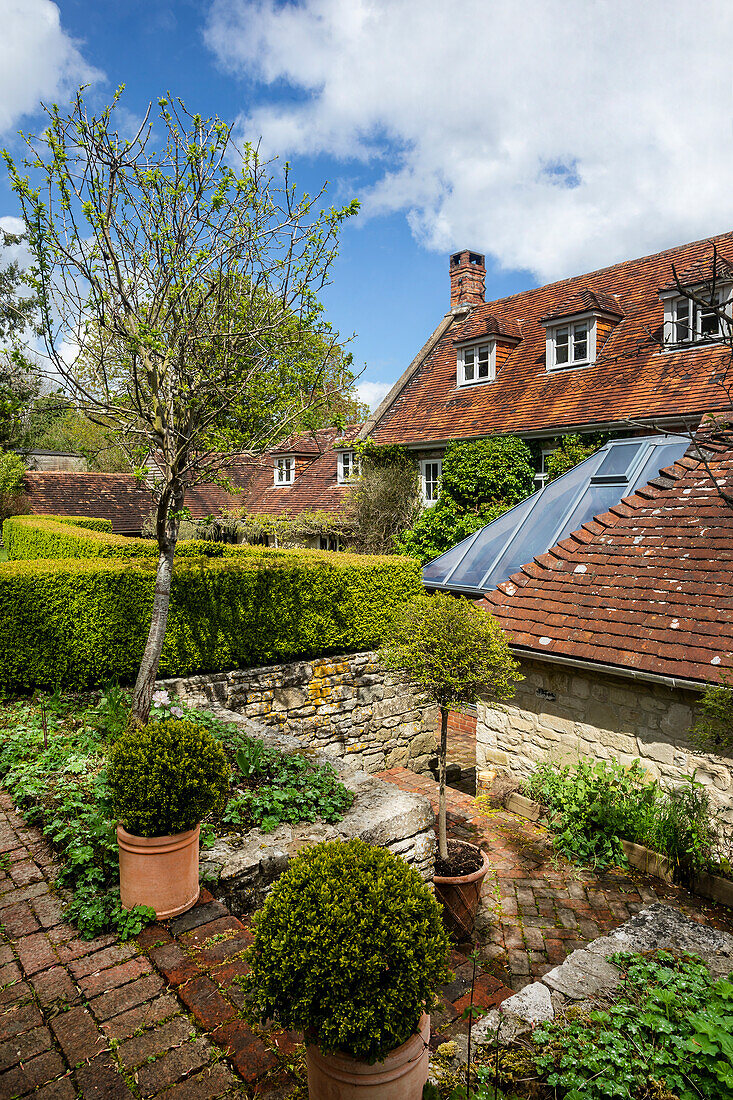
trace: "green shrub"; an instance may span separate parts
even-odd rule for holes
[[[600,869],[615,863],[626,864],[626,858],[621,843],[622,839],[643,844],[671,860],[674,881],[690,884],[702,870],[714,870],[720,857],[718,816],[703,785],[695,780],[694,775],[684,777],[681,785],[667,789],[649,777],[637,759],[628,767],[612,762],[581,760],[578,764],[561,767],[550,761],[539,764],[525,784],[524,793],[539,802],[546,810],[554,836],[554,847],[567,857]]]
[[[222,746],[213,736],[190,721],[165,719],[124,733],[109,752],[107,777],[113,805],[125,828],[134,835],[145,837],[172,835],[191,829],[211,812],[220,813],[225,805],[229,790],[229,769]]]
[[[421,1014],[432,1007],[435,990],[451,978],[446,966],[449,945],[437,902],[417,872],[388,850],[371,847],[357,838],[346,842],[323,842],[299,854],[276,883],[254,922],[255,940],[246,957],[252,969],[243,982],[249,1018],[257,1021],[274,1020],[284,1028],[312,1032],[324,1053],[341,1049],[358,1058],[372,1062],[380,1060],[416,1032]]]
[[[3,539],[10,560],[27,560],[81,558],[115,558],[130,559],[149,558],[157,560],[159,552],[157,543],[154,539],[131,538],[113,533],[104,520],[78,521],[72,517],[60,517],[31,515],[9,518],[3,524]],[[176,548],[177,557],[223,557],[223,544],[207,540],[180,540]],[[104,528],[96,526],[99,522],[105,524]]]
[[[398,608],[422,590],[418,563],[412,559],[252,548],[218,560],[178,562],[174,570],[170,614],[160,666],[160,676],[175,676],[257,666],[285,660],[370,648],[377,644]],[[0,564],[0,685],[17,692],[61,685],[77,689],[111,681],[130,682],[137,674],[150,623],[155,575],[155,560],[127,561],[80,559],[72,561],[19,561]]]
[[[82,517],[53,516],[49,515],[47,516],[38,514],[34,517],[37,519],[49,519],[53,520],[57,523],[83,528],[94,531],[112,532],[112,525],[110,520],[102,518]]]
[[[701,700],[697,721],[693,729],[693,741],[705,751],[730,753],[733,746],[733,683],[727,675],[721,674],[721,684],[707,684]]]

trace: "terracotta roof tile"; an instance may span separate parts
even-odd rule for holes
[[[727,398],[715,377],[728,358],[728,350],[719,343],[663,351],[659,348],[665,311],[658,289],[671,278],[673,264],[685,272],[711,261],[713,244],[733,252],[733,232],[719,236],[473,307],[466,322],[457,317],[379,419],[371,434],[375,442],[413,444],[482,436],[494,432],[560,432],[576,427],[643,419],[647,421],[675,416],[696,417],[726,405]],[[540,319],[553,315],[586,290],[599,302],[617,300],[624,317],[614,326],[599,351],[596,364],[579,370],[545,371],[546,330]],[[457,389],[455,339],[463,332],[479,330],[481,325],[519,326],[522,338],[500,364],[494,381]]]
[[[541,657],[543,652],[697,681],[718,680],[720,671],[733,667],[733,511],[715,488],[703,464],[685,458],[654,481],[658,486],[651,494],[644,489],[625,499],[625,509],[615,508],[563,541],[561,554],[551,550],[524,567],[481,601],[494,613],[517,645]],[[733,450],[718,451],[709,458],[712,474],[721,485],[733,493]]]

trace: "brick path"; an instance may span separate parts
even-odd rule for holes
[[[485,968],[508,986],[516,991],[564,960],[569,953],[626,921],[643,907],[658,900],[670,902],[695,919],[733,933],[733,911],[692,895],[687,891],[632,870],[613,869],[603,874],[586,871],[555,855],[548,831],[504,810],[481,814],[472,798],[448,788],[447,809],[449,835],[486,844],[492,868],[484,884],[481,909],[474,939]],[[401,789],[427,794],[437,812],[437,785],[431,780],[400,767],[378,774]]]
[[[251,940],[246,918],[238,920],[204,890],[196,908],[170,922],[149,926],[134,944],[117,944],[111,935],[84,942],[62,919],[62,904],[49,885],[58,869],[39,831],[25,825],[6,796],[0,796],[0,1099],[32,1095],[40,1100],[214,1100],[219,1097],[306,1098],[300,1036],[273,1030],[252,1031],[240,1018],[241,991],[236,980],[247,971],[241,954]],[[473,1001],[484,1008],[495,1004],[589,940],[620,924],[650,901],[667,897],[695,918],[733,931],[733,914],[633,871],[591,876],[553,856],[545,831],[508,813],[479,814],[468,796],[449,790],[450,833],[488,842],[493,870],[486,881],[475,939],[480,961]],[[443,989],[432,1017],[432,1047],[466,1026],[459,1016],[468,1005],[473,964],[468,957],[472,943],[452,951],[453,982]],[[437,784],[403,769],[393,769],[382,777],[404,789],[421,791],[437,801]]]

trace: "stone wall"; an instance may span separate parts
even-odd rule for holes
[[[616,760],[626,765],[638,758],[650,774],[665,782],[676,783],[696,769],[698,779],[708,787],[716,802],[726,809],[726,819],[733,826],[733,759],[704,753],[691,744],[690,733],[700,696],[697,692],[528,660],[522,663],[523,682],[518,683],[514,698],[498,710],[479,703],[477,726],[477,768],[506,770],[525,778],[538,762],[549,758],[560,763],[577,761],[581,757]]]
[[[286,754],[304,754],[315,763],[332,762],[342,782],[354,795],[353,804],[337,824],[321,822],[281,825],[268,833],[254,828],[244,835],[218,836],[212,847],[201,851],[201,868],[208,886],[237,914],[260,907],[271,886],[287,868],[292,857],[305,847],[326,840],[347,840],[357,837],[372,845],[388,848],[416,869],[427,882],[432,881],[436,854],[435,816],[429,799],[419,794],[401,791],[392,785],[355,767],[353,759],[333,760],[333,756],[314,749],[304,750],[300,740],[267,729],[214,702],[211,707],[221,720],[236,723],[250,736],[262,739],[268,746]]]
[[[349,760],[368,773],[404,765],[417,772],[426,772],[430,758],[435,755],[436,708],[428,703],[419,691],[380,668],[375,654],[368,652],[159,682],[157,686],[194,702],[214,701],[277,732],[297,737],[305,744]]]

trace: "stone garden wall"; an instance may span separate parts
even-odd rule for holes
[[[525,778],[538,762],[549,758],[561,763],[577,761],[581,757],[612,759],[628,764],[638,758],[649,773],[663,781],[676,783],[695,769],[697,779],[706,784],[717,803],[725,808],[727,821],[733,826],[733,759],[700,752],[691,742],[689,733],[700,696],[694,691],[561,667],[537,661],[523,661],[522,670],[525,679],[518,684],[514,698],[498,710],[479,703],[477,722],[477,768],[505,770]]]
[[[158,682],[158,686],[194,702],[214,701],[277,732],[296,737],[305,744],[349,760],[368,773],[402,765],[420,773],[428,770],[429,759],[435,755],[436,710],[416,689],[379,667],[374,653],[367,652]]]

